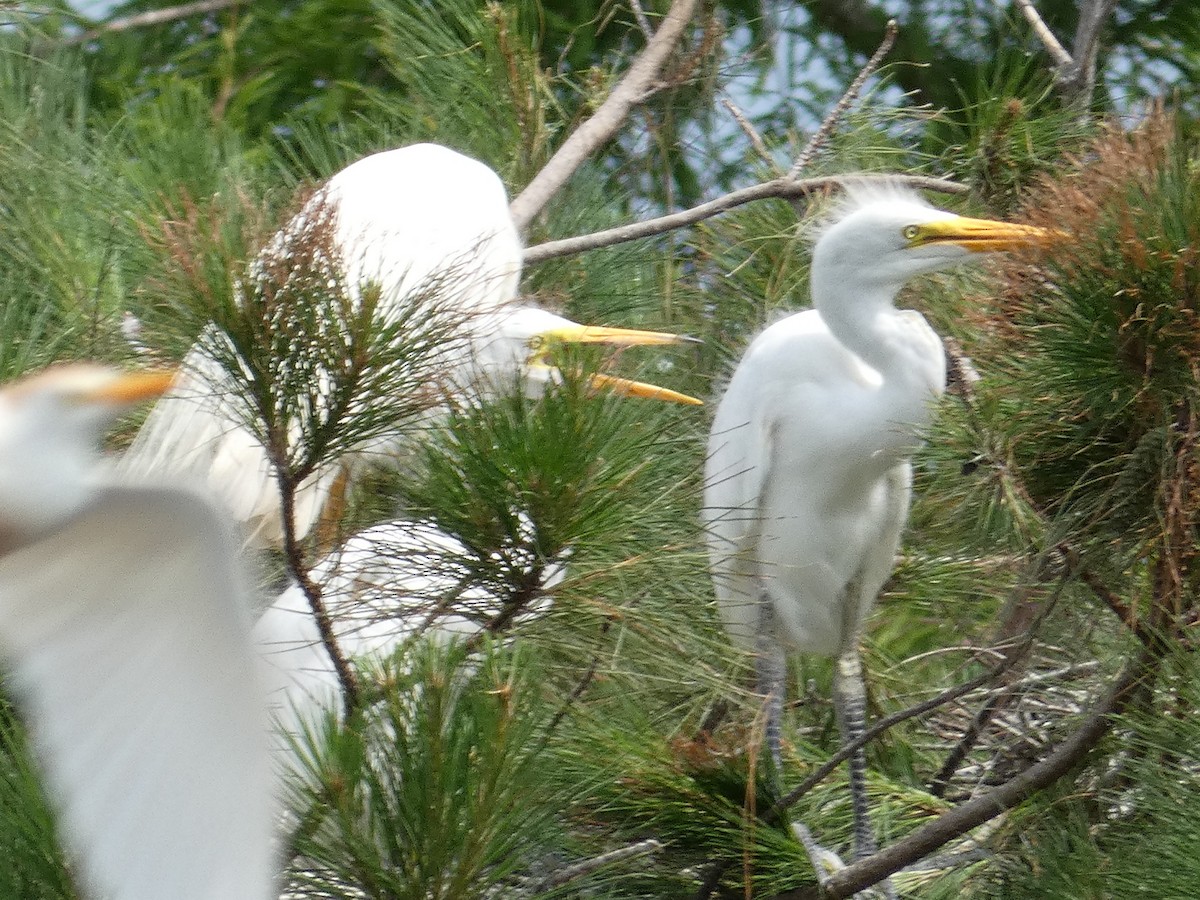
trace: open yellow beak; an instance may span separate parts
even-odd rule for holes
[[[629,396],[695,406],[703,405],[703,401],[694,397],[655,385],[603,374],[596,373],[589,376],[589,384],[593,387],[610,391],[623,396]]]
[[[542,333],[543,363],[548,350],[554,343],[599,344],[617,347],[642,346],[660,346],[684,343],[699,343],[697,339],[675,334],[613,327],[578,325],[571,325],[552,329]],[[703,401],[685,394],[651,384],[629,380],[615,376],[597,373],[590,376],[589,382],[593,387],[610,391],[621,395],[691,405],[703,405]]]
[[[600,326],[572,325],[548,330],[541,335],[545,341],[582,344],[603,344],[611,346],[659,346],[686,343],[699,343],[698,339],[686,336],[659,332]]]
[[[121,374],[107,384],[88,392],[81,399],[85,402],[91,402],[114,405],[131,405],[159,398],[168,391],[174,382],[177,373],[170,371],[151,371]]]
[[[1025,225],[964,217],[956,217],[912,226],[912,233],[908,235],[910,248],[933,244],[955,244],[973,252],[995,252],[1051,243],[1065,238],[1065,232]]]

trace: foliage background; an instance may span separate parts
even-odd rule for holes
[[[1120,1],[1102,35],[1098,87],[1086,110],[1061,100],[1041,48],[1014,9],[981,0],[759,2],[711,2],[658,90],[532,225],[527,242],[584,233],[688,205],[785,170],[897,14],[901,36],[887,64],[805,174],[864,170],[948,175],[969,186],[968,196],[935,200],[965,212],[1066,225],[1079,239],[1073,253],[922,280],[903,297],[974,358],[982,378],[969,393],[948,396],[919,461],[918,498],[901,563],[871,622],[866,647],[873,717],[895,711],[982,672],[994,656],[978,652],[1037,627],[1037,641],[999,685],[891,730],[870,749],[877,825],[887,842],[1046,752],[1137,648],[1169,643],[1158,677],[1071,780],[995,821],[969,864],[898,876],[909,897],[1191,897],[1195,883],[1196,773],[1193,534],[1197,179],[1194,82],[1200,54],[1200,8],[1188,3]],[[472,578],[504,600],[529,589],[513,547],[542,564],[567,559],[552,610],[474,651],[417,647],[376,676],[387,712],[313,743],[312,777],[292,798],[303,815],[290,877],[303,896],[438,897],[515,896],[655,897],[693,895],[711,859],[733,860],[722,887],[731,895],[775,896],[813,881],[808,861],[788,830],[761,818],[779,790],[760,769],[748,661],[726,645],[715,623],[697,519],[706,414],[590,397],[570,380],[537,404],[513,395],[451,416],[401,471],[371,477],[351,500],[344,533],[403,513],[432,519],[469,549]],[[217,224],[207,261],[227,273],[285,218],[299,193],[367,152],[427,139],[454,146],[493,165],[515,195],[598,103],[645,40],[626,3],[260,0],[160,25],[80,37],[90,25],[63,4],[6,6],[0,49],[0,377],[9,378],[59,359],[90,358],[131,365],[179,359],[211,312],[181,281],[162,228],[196,210]],[[789,203],[753,203],[693,229],[529,267],[522,293],[573,319],[689,332],[704,345],[620,359],[622,369],[713,400],[752,333],[780,314],[807,305],[806,243]],[[0,896],[72,897],[13,713],[4,710],[0,844],[10,850]],[[826,660],[794,660],[785,783],[791,785],[837,749]],[[849,841],[849,801],[836,775],[804,798],[794,811],[834,847]],[[551,877],[570,863],[650,837],[663,844],[653,855],[608,865],[558,887]],[[1073,33],[1078,5],[1061,0],[1038,5],[1057,34]],[[766,146],[763,158],[720,100],[741,106]],[[1124,138],[1160,99],[1174,110],[1134,138]],[[121,333],[126,310],[143,323],[141,353]],[[137,1],[115,8],[112,17],[158,7]]]

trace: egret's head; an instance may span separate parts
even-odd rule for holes
[[[539,395],[546,385],[560,377],[554,354],[567,345],[599,344],[614,347],[642,345],[653,346],[682,343],[692,339],[673,334],[598,326],[585,326],[535,307],[512,307],[498,314],[489,333],[482,334],[476,341],[475,364],[483,378],[501,382],[519,374],[531,396]],[[590,376],[593,385],[619,394],[700,406],[701,400],[657,386],[602,374]]]
[[[97,365],[74,364],[55,367],[5,386],[0,392],[0,518],[0,529],[24,527],[30,530],[48,525],[67,514],[82,501],[87,481],[97,461],[98,445],[106,429],[122,414],[138,403],[159,397],[169,388],[174,375],[161,372],[123,373]]]
[[[814,297],[820,299],[825,285],[841,287],[836,293],[849,293],[859,286],[868,290],[888,289],[892,296],[910,277],[967,262],[983,253],[1006,250],[1050,241],[1054,233],[1030,226],[963,217],[930,206],[914,193],[892,185],[881,188],[876,186],[852,188],[818,236],[813,254]]]
[[[66,439],[94,447],[107,427],[136,404],[158,398],[168,390],[175,375],[169,372],[145,372],[125,373],[99,365],[79,363],[54,367],[17,381],[0,390],[0,418],[9,428],[24,431],[27,438],[35,443]]]

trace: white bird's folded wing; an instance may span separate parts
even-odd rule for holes
[[[0,558],[0,647],[7,658],[8,683],[29,723],[35,751],[60,815],[65,845],[78,859],[88,896],[110,900],[262,900],[271,895],[273,802],[266,742],[264,701],[255,677],[243,580],[234,562],[237,548],[214,511],[193,494],[167,489],[113,487],[59,531]]]

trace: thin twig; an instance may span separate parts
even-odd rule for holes
[[[646,839],[626,847],[617,849],[560,869],[535,884],[533,892],[538,893],[547,891],[565,884],[612,864],[653,854],[663,849],[663,844],[655,839]]]
[[[565,717],[573,705],[583,695],[594,679],[600,663],[600,653],[593,655],[590,665],[577,685],[551,720],[546,729],[547,734],[553,732]],[[601,636],[606,635],[611,628],[613,619],[609,618],[604,621],[600,631]]]
[[[995,714],[1003,708],[1016,693],[1014,685],[1008,685],[998,692],[988,697],[931,781],[930,793],[941,798],[949,786],[950,780],[974,747],[984,729]],[[1017,663],[1026,655],[1041,624],[1054,608],[1069,578],[1073,573],[1072,564],[1077,562],[1078,556],[1064,555],[1065,566],[1053,592],[1043,602],[1034,605],[1032,616],[1024,632],[1026,636],[1024,642],[1009,653],[1005,654],[1005,662]],[[1029,591],[1014,594],[1015,603],[1005,604],[1017,606],[1028,599]],[[1035,569],[1040,567],[1042,561],[1054,548],[1031,562]]]
[[[87,43],[105,35],[122,32],[136,28],[162,24],[199,14],[218,11],[247,2],[247,0],[196,0],[198,1],[117,18],[80,34],[63,38],[62,43],[67,46],[74,46]]]
[[[1154,651],[1147,650],[1124,668],[1101,700],[1096,703],[1081,726],[1047,756],[1004,783],[944,813],[893,844],[833,874],[820,886],[810,886],[778,895],[775,900],[840,900],[879,882],[908,865],[920,860],[952,840],[995,817],[1049,786],[1076,767],[1112,727],[1114,718],[1122,712],[1138,689],[1155,679],[1165,646]]]
[[[1032,0],[1015,0],[1016,4],[1030,25],[1033,31],[1053,59],[1056,66],[1065,69],[1073,65],[1074,60],[1047,25],[1034,6]]]
[[[791,179],[797,179],[832,133],[841,118],[854,102],[868,78],[874,73],[895,44],[898,33],[897,21],[892,19],[887,22],[884,38],[875,52],[844,93],[839,101],[826,116],[821,125],[794,162],[788,174]]]
[[[527,248],[524,252],[524,264],[530,265],[550,259],[614,245],[619,243],[662,234],[675,229],[693,224],[749,202],[771,198],[790,198],[839,187],[849,179],[859,183],[874,181],[904,184],[911,187],[951,194],[961,194],[969,190],[966,186],[945,179],[910,175],[880,175],[876,173],[851,173],[840,175],[794,180],[784,177],[737,190],[686,210],[589,234],[547,242]]]
[[[748,139],[757,154],[771,170],[776,175],[780,174],[778,165],[771,155],[762,137],[738,106],[726,96],[721,101]]]
[[[299,481],[289,473],[286,461],[276,447],[268,447],[276,469],[280,493],[283,531],[283,548],[289,573],[300,587],[310,607],[323,645],[330,658],[342,689],[345,717],[348,722],[358,705],[359,685],[353,670],[337,639],[331,618],[323,602],[321,589],[309,576],[295,527],[294,501],[296,486]]]
[[[837,767],[854,753],[894,726],[908,719],[923,715],[960,698],[992,682],[1021,660],[1035,640],[1038,626],[1043,621],[1066,582],[1068,573],[1064,573],[1052,600],[1030,626],[1022,641],[1001,655],[1001,660],[993,667],[975,678],[940,693],[933,697],[885,717],[866,730],[854,741],[847,743],[767,812],[765,819],[770,825],[782,821],[785,812],[831,774]],[[717,889],[721,878],[734,860],[726,858],[712,864],[696,896],[696,900],[708,900]]]
[[[1151,639],[1142,624],[1138,620],[1136,612],[1130,604],[1118,596],[1091,571],[1085,570],[1080,572],[1080,579],[1090,588],[1097,598],[1103,601],[1125,627],[1144,644],[1148,644]]]
[[[648,19],[638,0],[629,0],[629,5],[639,28],[648,41],[652,38],[653,32]]]
[[[524,232],[534,218],[591,154],[615,135],[632,107],[646,95],[682,37],[696,10],[699,0],[674,0],[658,30],[594,114],[571,134],[547,163],[510,204],[510,212],[518,230]]]
[[[1014,693],[1011,687],[990,696],[980,708],[959,740],[948,755],[930,783],[930,793],[936,797],[944,797],[953,777],[976,744],[980,736],[993,716],[1004,706]]]
[[[1067,581],[1065,576],[1059,582],[1054,593],[1031,624],[1020,643],[1015,645],[995,666],[973,679],[908,708],[883,718],[854,741],[847,744],[781,800],[771,812],[772,817],[779,815],[809,792],[852,754],[900,722],[926,713],[966,695],[998,678],[1024,658],[1034,643],[1039,626],[1049,614]]]

